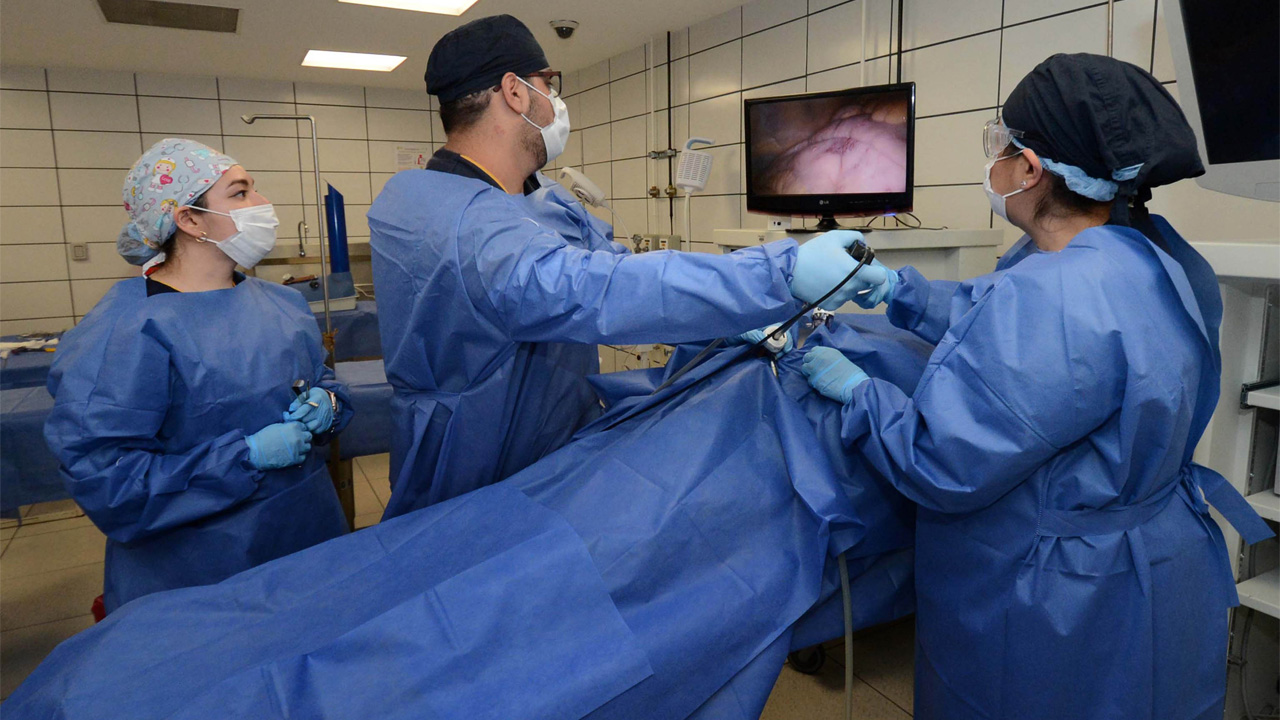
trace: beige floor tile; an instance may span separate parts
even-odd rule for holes
[[[914,617],[881,626],[859,634],[854,639],[854,671],[859,678],[909,712],[913,712],[914,682]],[[829,649],[828,654],[843,668],[844,649],[842,640],[836,647]]]
[[[356,458],[356,462],[360,467],[366,478],[370,480],[383,479],[388,478],[390,474],[390,458],[388,453],[378,455],[364,456]]]
[[[828,662],[818,675],[803,675],[787,667],[783,668],[761,716],[761,720],[812,720],[843,717],[845,701],[843,671],[838,665]],[[911,716],[872,688],[855,678],[853,689],[853,715],[860,720],[910,720]]]
[[[12,540],[12,538],[7,538],[9,539],[0,540],[0,558],[2,558],[5,552],[7,552],[8,547]]]
[[[353,458],[351,461],[352,471],[353,478],[357,480],[363,479],[367,479],[357,458]]]
[[[368,480],[368,483],[384,508],[389,503],[391,495],[391,490],[389,478],[376,478]]]
[[[105,549],[105,536],[95,527],[91,526],[27,537],[15,537],[4,552],[3,560],[0,564],[0,585],[14,578],[46,572],[102,562]]]
[[[43,522],[28,522],[17,529],[16,537],[21,538],[85,527],[93,526],[92,521],[86,516],[82,515],[73,518]]]
[[[4,540],[6,541],[13,538],[19,528],[16,526],[0,529],[0,540]]]
[[[82,512],[73,499],[68,499],[39,503],[29,506],[29,510],[24,516],[24,518],[33,518],[55,513],[67,512],[69,511]]]
[[[0,630],[7,631],[84,615],[91,607],[93,600],[103,592],[103,563],[94,564],[15,578],[6,581],[0,591]]]
[[[384,507],[368,482],[362,478],[354,478],[355,513],[357,516],[374,513],[382,514]]]
[[[379,523],[383,514],[379,510],[378,512],[361,515],[357,515],[354,520],[354,525],[356,530],[362,529]]]
[[[94,624],[91,614],[0,633],[0,698],[7,698],[21,683],[59,643]]]

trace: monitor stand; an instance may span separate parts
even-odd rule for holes
[[[833,215],[822,215],[817,225],[811,228],[792,228],[789,232],[796,233],[820,233],[835,230],[845,229],[850,230],[854,228],[848,228],[839,224]],[[866,229],[862,229],[861,232],[870,232]]]
[[[824,232],[843,228],[840,226],[833,215],[823,215],[814,229],[819,232]]]

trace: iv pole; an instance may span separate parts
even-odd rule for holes
[[[325,234],[325,218],[323,208],[322,182],[319,167],[319,156],[316,123],[313,116],[289,114],[247,114],[240,117],[245,124],[252,124],[257,120],[304,120],[309,122],[313,156],[313,171],[316,189],[317,221],[321,258],[320,276],[322,287],[325,328],[323,341],[326,352],[326,365],[334,370],[336,361],[335,338],[330,309],[330,299],[328,279],[329,267]],[[331,478],[348,524],[348,529],[354,529],[354,488],[350,461],[342,462],[339,437],[334,434],[329,443],[330,456],[328,462]]]
[[[330,311],[330,297],[328,279],[328,264],[323,205],[322,181],[319,169],[319,157],[316,125],[314,117],[309,115],[279,114],[250,114],[240,116],[245,124],[252,124],[258,119],[275,120],[304,120],[309,122],[313,156],[313,171],[316,189],[317,223],[321,257],[321,270],[320,274],[325,322],[324,345],[327,354],[326,363],[330,368],[334,368],[335,356],[335,338]]]

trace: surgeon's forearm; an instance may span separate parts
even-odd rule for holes
[[[969,513],[991,505],[1057,451],[1013,413],[1001,412],[1004,402],[986,392],[927,374],[913,396],[907,396],[900,388],[880,379],[863,382],[853,390],[853,400],[842,409],[841,437],[847,446],[855,449],[902,494],[923,508],[946,513]]]
[[[333,370],[325,366],[321,366],[320,374],[321,378],[315,385],[334,394],[337,400],[337,408],[331,428],[331,432],[336,434],[342,432],[352,419],[354,415],[355,409],[352,405],[350,391],[348,387],[334,378]]]
[[[253,494],[263,473],[250,464],[243,434],[236,430],[200,444],[183,454],[162,454],[136,450],[114,450],[110,447],[100,447],[63,470],[64,479],[76,501],[105,534],[119,542],[130,542],[219,513],[242,502]]]
[[[899,270],[899,282],[887,307],[886,314],[891,323],[900,328],[913,333],[928,343],[937,344],[950,327],[951,301],[961,283],[941,280],[930,281],[911,266],[905,266]]]
[[[524,274],[513,279],[496,301],[515,340],[629,344],[646,342],[681,343],[732,335],[786,320],[799,309],[788,287],[796,256],[796,242],[787,240],[726,255],[671,252],[656,252],[624,257],[602,252],[549,252],[528,265]]]

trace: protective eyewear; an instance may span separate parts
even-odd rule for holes
[[[997,117],[987,122],[983,129],[983,146],[986,157],[991,158],[995,157],[1009,145],[1013,138],[1025,138],[1025,132],[1008,128],[1003,122],[1001,118]]]
[[[552,96],[560,95],[562,83],[560,71],[547,70],[530,73],[527,77],[533,78],[534,77],[542,78],[550,89]]]

